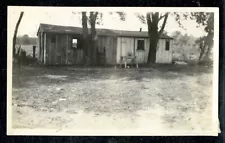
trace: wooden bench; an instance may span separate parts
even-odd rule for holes
[[[136,64],[136,68],[138,68],[138,63],[136,59],[136,56],[121,56],[120,61],[120,68],[122,64],[123,61],[125,66],[123,67],[127,68],[128,59],[129,60],[131,60],[131,64],[134,64],[132,65]]]

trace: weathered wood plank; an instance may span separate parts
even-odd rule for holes
[[[40,60],[40,33],[38,33],[37,44],[37,49],[36,47],[37,55],[37,59]]]
[[[118,36],[117,41],[117,45],[116,43],[117,49],[117,55],[116,53],[117,57],[116,63],[119,64],[120,62],[120,56],[121,52],[120,43],[120,38]]]
[[[41,31],[41,37],[40,35],[41,40],[40,49],[41,50],[40,53],[40,59],[41,63],[45,62],[43,60],[43,51],[44,53],[43,48],[43,33]]]
[[[44,64],[46,64],[46,58],[47,60],[46,55],[46,33],[44,33]]]
[[[48,34],[47,33],[46,40],[46,45],[48,58],[47,63],[50,64],[51,64],[51,45],[49,39],[50,39],[50,35]]]
[[[68,64],[68,43],[69,45],[68,41],[69,43],[68,36],[67,34],[66,36],[66,43],[65,41],[66,45],[66,64]]]
[[[60,45],[61,51],[61,64],[65,64],[65,63],[66,55],[65,57],[66,53],[66,50],[65,52],[66,48],[65,37],[65,35],[62,35],[61,38],[60,43],[61,47]]]
[[[136,52],[135,43],[136,43],[135,40],[137,39],[133,38],[133,42],[134,40],[133,45],[133,52],[134,50],[133,55],[136,56]]]
[[[58,61],[57,60],[57,55],[58,43],[57,45],[58,41],[58,35],[56,33],[55,37],[56,35],[55,46],[55,53],[54,51],[55,55],[54,57],[55,61],[55,65]]]
[[[113,64],[116,64],[117,58],[117,38],[113,37]]]
[[[56,62],[55,58],[56,60],[56,35],[54,35],[56,34],[52,35],[54,40],[55,40],[55,41],[51,43],[52,47],[52,58],[51,56],[52,60],[52,64],[55,64]]]
[[[39,57],[40,63],[42,61],[41,58],[42,49],[41,48],[41,34],[40,32],[39,39],[40,37],[39,42]]]

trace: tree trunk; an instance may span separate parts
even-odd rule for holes
[[[204,50],[200,50],[199,61],[201,61],[204,53]]]
[[[152,14],[152,18],[151,23],[150,22],[148,26],[149,28],[149,39],[150,43],[149,47],[148,62],[150,64],[155,63],[156,59],[157,45],[159,37],[158,32],[158,18],[157,20],[158,15]]]
[[[83,34],[82,32],[83,37],[82,41],[83,51],[83,61],[85,65],[88,65],[89,61],[88,63],[89,60],[88,59],[88,52],[89,46],[88,42],[89,44],[88,39],[88,34],[87,19],[86,12],[82,12],[82,22]]]
[[[211,34],[209,34],[207,38],[207,47],[208,47],[206,52],[205,55],[204,60],[208,61],[210,58],[210,53],[213,46],[213,35]]]
[[[200,50],[199,61],[200,63],[205,52],[206,45],[204,41],[205,39],[201,42],[200,43],[199,48]]]
[[[15,44],[16,46],[16,39],[19,26],[23,16],[24,12],[22,12],[21,11],[20,16],[17,22],[14,33],[13,40],[13,57],[15,57],[16,53]]]
[[[90,53],[92,63],[90,64],[95,65],[96,65],[97,51],[97,36],[96,29],[95,24],[96,26],[96,21],[98,13],[99,12],[91,12],[90,15],[91,32],[91,44],[92,46],[90,50],[91,54]]]
[[[152,38],[150,40],[149,50],[148,59],[148,63],[151,64],[155,63],[156,62],[156,58],[157,46],[158,40],[157,36],[154,37],[153,35]]]
[[[156,62],[156,58],[157,46],[160,35],[162,34],[165,27],[168,16],[168,13],[164,14],[166,15],[160,16],[159,17],[159,12],[154,12],[156,13],[147,13],[146,20],[147,18],[148,32],[150,44],[149,47],[148,59],[147,63],[150,64],[154,63]],[[158,32],[158,24],[161,19],[162,19],[164,18],[162,26],[160,30]]]
[[[209,61],[210,57],[209,59],[210,48],[211,49],[209,45],[207,47],[206,53],[205,51],[204,59],[202,59],[206,62]]]
[[[21,66],[21,45],[20,45],[17,52],[17,58],[19,69]]]

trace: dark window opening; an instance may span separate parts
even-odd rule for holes
[[[144,47],[144,40],[138,40],[137,43],[137,50],[145,50]]]
[[[54,36],[51,37],[51,42],[54,43],[56,42],[56,37]]]
[[[166,41],[166,51],[169,51],[170,49],[170,42],[168,41]]]
[[[78,43],[77,45],[78,41],[77,39],[72,39],[72,47],[73,49],[77,49],[78,47]]]

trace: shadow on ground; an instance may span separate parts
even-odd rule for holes
[[[82,68],[64,67],[60,66],[60,67],[53,66],[49,67],[33,67],[27,66],[19,68],[13,68],[13,88],[20,88],[27,87],[33,84],[29,82],[33,80],[41,85],[56,84],[61,84],[73,82],[79,82],[87,80],[95,81],[103,79],[124,79],[129,80],[140,81],[144,78],[151,79],[161,78],[166,79],[172,79],[184,76],[185,75],[190,76],[194,76],[212,72],[212,68],[204,66],[199,66],[177,65],[160,65],[148,68],[131,69],[109,68]]]

